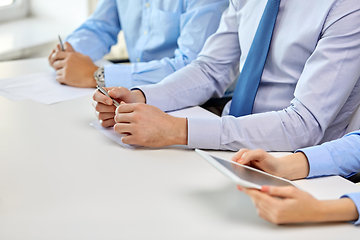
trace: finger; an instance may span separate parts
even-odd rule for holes
[[[75,52],[75,51],[70,43],[66,42],[64,44],[65,51],[68,52]]]
[[[93,100],[99,103],[101,103],[107,105],[112,105],[113,103],[112,99],[103,94],[98,90],[95,90],[94,94],[93,95]],[[107,90],[105,87],[104,89],[107,91]],[[114,111],[115,113],[115,109],[114,107]]]
[[[247,164],[251,162],[252,161],[260,161],[264,159],[268,156],[268,153],[265,151],[261,149],[257,149],[257,150],[248,151],[246,152],[242,155],[242,159],[238,162],[242,164]]]
[[[62,84],[63,84],[65,83],[65,79],[63,75],[63,69],[59,69],[61,70],[57,70],[56,73],[56,81]]]
[[[138,141],[137,140],[136,136],[135,136],[131,134],[128,134],[122,137],[122,142],[126,144],[135,145],[140,145]]]
[[[112,112],[113,113],[109,112],[97,112],[96,110],[96,114],[99,120],[107,120],[111,119],[114,120],[114,118],[115,114]]]
[[[112,98],[117,99],[122,99],[126,98],[126,97],[130,92],[127,88],[121,87],[115,87],[117,88],[112,88],[108,90],[108,93]]]
[[[302,191],[294,187],[289,186],[283,187],[270,186],[268,189],[267,193],[273,196],[284,198],[294,198]],[[265,186],[265,190],[266,192],[266,188]]]
[[[136,105],[137,104],[127,104],[122,102],[117,108],[116,110],[116,114],[129,113],[130,113],[134,112]]]
[[[116,124],[115,123],[113,119],[110,119],[106,120],[99,120],[99,122],[101,126],[106,128],[108,127],[112,127]]]
[[[56,60],[53,64],[53,68],[56,70],[58,70],[64,68],[65,64],[65,61],[63,60],[58,60],[57,62]]]
[[[119,113],[114,116],[114,119],[117,124],[118,123],[129,123],[133,122],[133,114],[129,113]]]
[[[114,130],[120,134],[132,134],[132,132],[133,128],[132,128],[131,124],[125,123],[116,123],[114,126]]]
[[[230,159],[233,161],[237,162],[241,159],[243,154],[248,151],[251,151],[248,149],[243,148],[245,149],[241,149]]]
[[[49,65],[52,66],[51,61],[52,56],[55,52],[55,49],[53,49],[49,55],[48,58]]]
[[[114,117],[115,115],[115,111],[116,107],[113,105],[107,105],[97,102],[94,103],[95,107],[94,107],[96,111],[98,111],[100,113],[112,113]]]
[[[63,51],[56,51],[52,56],[52,62],[56,62],[55,61],[66,59],[65,58],[70,54]]]

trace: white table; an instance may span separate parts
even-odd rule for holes
[[[95,118],[91,104],[91,96],[81,98],[52,105],[39,104],[30,100],[15,102],[0,97],[1,120],[0,125],[0,239],[52,240],[63,239],[167,239],[292,239],[354,239],[359,233],[359,228],[347,223],[311,224],[277,226],[263,220],[258,217],[249,197],[238,191],[233,184],[191,150],[179,147],[130,150],[123,148],[93,128],[88,124]],[[34,59],[0,63],[0,78],[50,70],[47,66],[46,59]],[[216,152],[219,156],[230,157],[232,152]]]

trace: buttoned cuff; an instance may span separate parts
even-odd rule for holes
[[[322,146],[313,146],[315,147],[310,147],[302,149],[300,149],[294,152],[303,152],[306,156],[308,160],[309,166],[309,173],[307,178],[320,176],[336,174],[337,170],[334,163],[333,158],[331,154],[327,149],[326,147]]]
[[[356,206],[357,210],[359,214],[359,218],[355,221],[352,221],[352,223],[356,225],[360,225],[360,192],[354,192],[356,193],[352,193],[346,194],[340,197],[343,198],[349,198],[353,201]]]
[[[215,119],[193,118],[188,118],[188,148],[213,149],[220,149],[220,141],[221,123],[221,119]]]
[[[119,64],[114,64],[112,65],[106,65],[104,66],[105,76],[105,87],[124,87],[130,89],[132,86],[132,78],[131,65]]]

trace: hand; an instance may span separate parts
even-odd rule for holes
[[[274,175],[281,177],[286,178],[290,180],[299,179],[307,177],[309,172],[309,166],[308,161],[306,155],[301,152],[299,152],[282,157],[278,158],[275,157],[265,151],[260,149],[254,150],[244,149],[240,149],[232,158],[232,160],[241,164],[248,165]]]
[[[316,199],[306,192],[293,187],[287,187],[263,186],[261,191],[254,189],[241,189],[250,196],[257,209],[258,215],[265,220],[266,220],[275,224],[294,223],[303,222],[317,222],[322,220],[321,205],[321,201]]]
[[[243,191],[251,197],[256,207],[260,217],[270,222],[277,224],[309,222],[319,222],[342,221],[350,221],[358,219],[359,215],[356,206],[352,200],[348,198],[343,198],[335,200],[320,201],[316,199],[308,193],[293,187],[287,187],[263,186],[261,190],[250,189],[242,188],[238,185],[238,189]]]
[[[93,97],[94,103],[93,101],[93,106],[95,109],[95,113],[100,123],[104,127],[111,127],[115,125],[115,121],[114,120],[116,107],[113,104],[112,99],[106,96],[97,90],[94,93]],[[142,92],[138,90],[132,91],[122,87],[111,87],[109,88],[103,88],[108,92],[109,96],[110,96],[119,102],[132,103],[145,103],[145,98]]]
[[[232,161],[233,161],[256,168],[271,174],[279,176],[280,174],[281,163],[280,159],[273,156],[265,151],[260,149],[254,150],[245,149],[241,149],[232,157]]]
[[[183,145],[187,145],[187,122],[186,118],[178,118],[170,115],[153,106],[140,103],[125,104],[123,101],[116,110],[115,123],[114,130],[119,133],[127,135],[122,138],[122,142],[126,144],[132,144],[150,147],[159,147],[178,144]]]
[[[90,57],[74,51],[72,47],[69,43],[65,42],[64,46],[66,51],[61,51],[58,44],[56,48],[49,57],[49,63],[56,71],[56,80],[61,83],[64,84],[77,87],[96,87],[96,82],[93,76],[98,67],[93,63]]]

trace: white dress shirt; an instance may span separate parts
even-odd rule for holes
[[[237,118],[227,115],[230,103],[225,107],[222,118],[213,120],[188,118],[188,147],[193,148],[223,149],[238,150],[244,147],[252,149],[259,148],[275,151],[290,151],[300,148],[310,146],[341,137],[345,134],[347,126],[360,101],[360,1],[346,0],[282,0],[279,11],[268,56],[253,108],[253,114]],[[224,12],[218,31],[207,40],[197,59],[189,65],[155,85],[139,87],[145,93],[148,104],[154,105],[165,111],[201,104],[211,97],[221,97],[226,88],[242,68],[266,4],[267,0],[230,0],[229,8]]]

